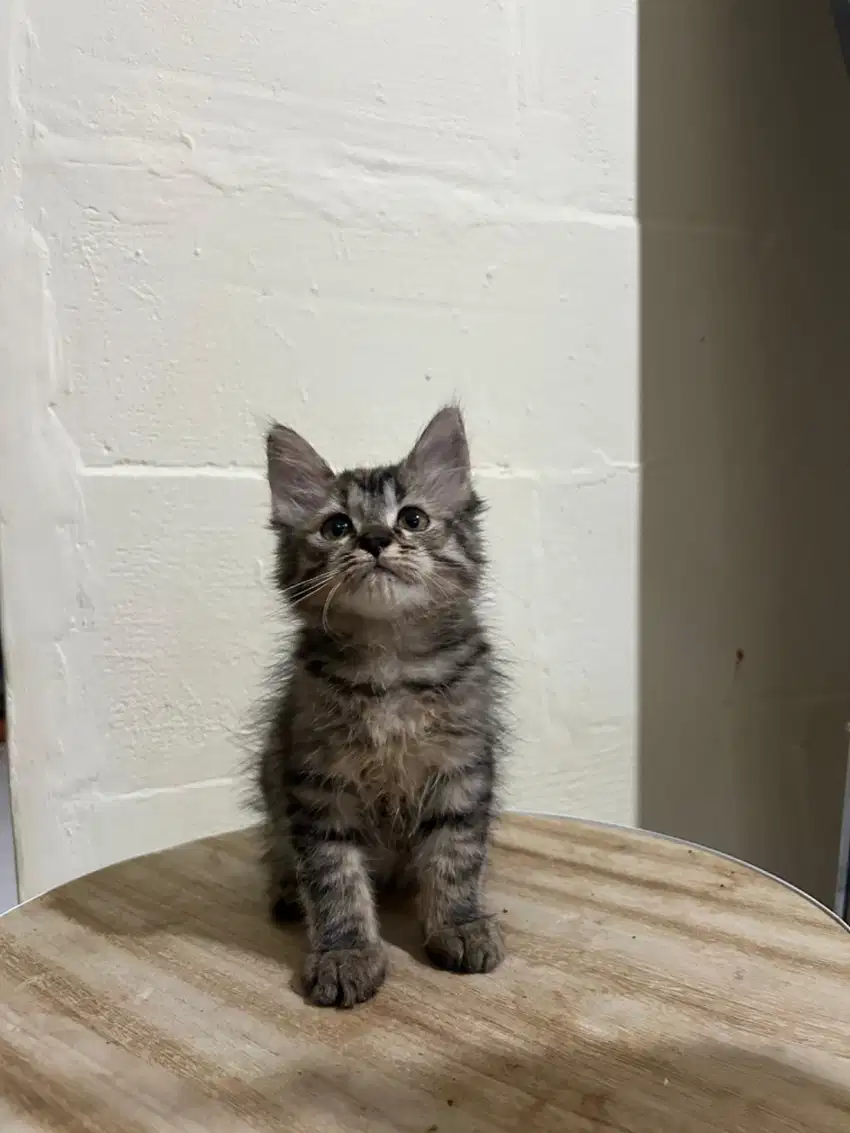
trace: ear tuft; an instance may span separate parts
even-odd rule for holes
[[[438,412],[424,429],[403,465],[412,479],[450,507],[457,507],[468,501],[472,494],[472,485],[469,449],[462,415],[458,406],[446,406]]]
[[[334,479],[334,472],[310,444],[289,427],[274,422],[269,429],[266,442],[268,479],[271,492],[273,521],[285,526],[294,526],[306,520],[323,502]]]

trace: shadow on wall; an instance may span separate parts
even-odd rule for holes
[[[645,827],[693,839],[766,867],[831,904],[835,888],[850,685],[850,90],[828,4],[783,0],[641,0],[639,42],[639,210],[642,232],[642,459],[640,822]]]

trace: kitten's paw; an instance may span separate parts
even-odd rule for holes
[[[501,928],[494,918],[486,917],[464,924],[445,927],[434,932],[425,941],[425,951],[435,966],[445,970],[466,974],[488,973],[498,967],[506,953]]]
[[[315,1005],[328,1007],[351,1008],[374,997],[384,981],[387,970],[387,956],[382,946],[378,945],[356,950],[340,950],[310,953],[306,961],[303,984],[305,997]]]

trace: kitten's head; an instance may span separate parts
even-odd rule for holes
[[[337,474],[302,437],[289,428],[275,424],[267,436],[268,475],[272,501],[272,525],[279,535],[277,583],[292,609],[306,620],[329,617],[335,611],[383,619],[456,605],[473,597],[478,587],[484,562],[479,520],[482,504],[472,488],[468,445],[460,410],[447,406],[432,419],[406,458],[396,465],[371,469],[354,469]]]

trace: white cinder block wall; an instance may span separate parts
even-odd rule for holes
[[[337,463],[399,456],[437,405],[457,393],[466,406],[482,488],[490,500],[500,629],[515,646],[519,750],[509,792],[515,805],[630,821],[636,817],[634,724],[637,533],[637,232],[634,218],[636,3],[547,0],[304,0],[147,0],[14,0],[3,9],[3,125],[4,403],[2,472],[4,601],[12,711],[13,790],[23,893],[29,894],[105,862],[241,823],[236,730],[254,693],[273,638],[263,569],[269,557],[261,434],[264,414],[290,421]]]
[[[742,854],[827,894],[841,783],[850,638],[850,554],[846,510],[850,280],[846,245],[850,100],[826,6],[783,0],[427,0],[8,0],[0,9],[0,491],[4,619],[11,698],[11,756],[21,883],[25,896],[106,862],[241,823],[238,731],[272,646],[261,420],[271,413],[301,429],[336,463],[399,456],[434,407],[455,394],[466,403],[481,487],[490,499],[499,627],[514,647],[518,745],[509,785],[514,806],[653,825]]]

